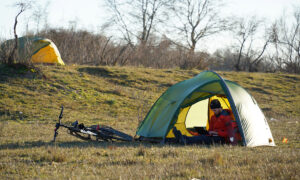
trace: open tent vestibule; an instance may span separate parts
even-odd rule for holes
[[[260,146],[275,146],[274,140],[271,133],[269,126],[265,117],[254,98],[243,88],[236,83],[228,80],[224,80],[220,75],[212,71],[203,71],[195,77],[178,83],[167,89],[151,108],[144,120],[139,126],[136,134],[141,137],[148,138],[156,138],[160,139],[173,138],[174,136],[172,130],[174,126],[183,134],[187,136],[193,136],[191,129],[200,126],[208,129],[208,122],[213,113],[209,106],[210,102],[214,99],[218,99],[224,109],[228,109],[232,111],[232,117],[237,123],[239,132],[242,138],[242,144],[249,147]]]

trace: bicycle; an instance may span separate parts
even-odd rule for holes
[[[79,124],[77,120],[71,124],[71,126],[66,125],[61,123],[61,119],[63,118],[63,112],[64,108],[65,107],[61,106],[61,111],[59,117],[58,123],[56,123],[54,132],[54,136],[52,142],[55,142],[58,135],[58,130],[61,126],[67,129],[69,134],[74,136],[83,140],[88,140],[105,141],[112,142],[117,140],[122,141],[132,141],[133,137],[127,134],[117,130],[111,127],[103,125],[94,125],[87,127],[85,127],[83,123]],[[94,137],[94,139],[91,138]]]

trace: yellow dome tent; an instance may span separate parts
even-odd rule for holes
[[[55,44],[50,40],[45,38],[35,37],[20,37],[22,38],[18,38],[18,42],[17,59],[18,60],[24,59],[30,57],[31,61],[34,63],[56,64],[61,65],[65,65]],[[8,40],[1,45],[1,49],[4,50],[13,47],[14,43],[14,39],[10,39],[12,40]]]

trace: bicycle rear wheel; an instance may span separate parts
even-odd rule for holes
[[[133,137],[127,134],[117,130],[108,126],[101,126],[99,129],[99,130],[103,135],[104,133],[104,136],[111,138],[113,140],[130,141],[134,140],[133,139]]]

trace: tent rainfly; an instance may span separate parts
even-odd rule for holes
[[[52,64],[65,65],[55,44],[50,40],[45,38],[37,37],[22,37],[18,39],[17,60],[20,60],[30,58],[33,63],[39,63]],[[10,49],[14,46],[15,41],[16,40],[13,39],[5,41],[1,46],[1,51],[6,51]]]
[[[190,130],[197,126],[206,127],[208,130],[208,122],[213,113],[209,106],[211,100],[218,99],[224,109],[230,109],[233,113],[233,118],[237,123],[242,139],[240,143],[247,147],[264,146],[275,146],[273,137],[266,119],[263,113],[255,100],[246,90],[236,83],[228,80],[224,80],[220,75],[212,71],[203,71],[195,77],[178,83],[168,88],[154,104],[143,121],[138,128],[136,134],[141,137],[146,138],[152,138],[165,139],[174,137],[172,130],[174,126],[184,135],[189,136],[193,136]]]

